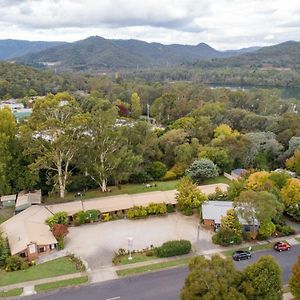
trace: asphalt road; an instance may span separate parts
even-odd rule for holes
[[[178,267],[180,268],[169,269],[137,276],[114,280],[87,286],[64,289],[44,294],[37,295],[27,298],[45,300],[174,300],[179,299],[179,292],[183,284],[188,272],[187,267]],[[261,251],[253,254],[251,260],[235,262],[237,268],[241,269],[257,260],[264,255],[273,255],[282,268],[282,272],[283,284],[287,283],[291,273],[291,266],[295,263],[300,252],[300,245],[292,247],[290,251],[280,252],[276,252],[272,250]]]

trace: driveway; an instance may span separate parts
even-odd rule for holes
[[[122,220],[83,225],[79,227],[73,227],[69,228],[69,233],[66,239],[65,250],[70,252],[84,259],[92,270],[101,268],[111,266],[114,252],[121,248],[127,249],[128,237],[133,237],[133,249],[140,250],[150,246],[150,245],[159,246],[165,241],[177,239],[186,239],[192,242],[194,250],[198,251],[213,249],[219,247],[211,243],[211,233],[201,228],[199,230],[199,241],[198,238],[198,229],[199,217],[193,216],[183,216],[177,213],[173,213],[166,216],[153,217],[139,220]]]

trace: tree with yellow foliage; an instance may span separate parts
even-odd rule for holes
[[[248,178],[246,182],[246,188],[250,190],[259,191],[267,190],[273,186],[274,184],[270,178],[270,173],[265,171],[259,171],[261,172],[256,172],[251,174]]]

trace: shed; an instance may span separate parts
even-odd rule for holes
[[[11,195],[9,195],[1,196],[1,202],[3,207],[10,207],[15,206],[16,202],[16,199],[17,195],[15,194]]]

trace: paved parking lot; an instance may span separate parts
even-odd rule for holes
[[[198,225],[199,221],[198,217],[194,216],[187,217],[175,212],[166,216],[154,217],[138,220],[124,220],[112,221],[105,223],[100,223],[84,225],[79,227],[73,227],[69,228],[69,233],[66,239],[66,245],[65,250],[73,253],[78,256],[82,257],[89,265],[92,270],[104,267],[111,266],[111,261],[113,257],[113,253],[120,248],[127,248],[128,237],[133,237],[133,248],[137,250],[146,248],[151,245],[158,246],[166,241],[176,239],[186,239],[191,241],[195,250],[202,251],[219,247],[212,244],[210,232],[200,228],[198,241]]]

